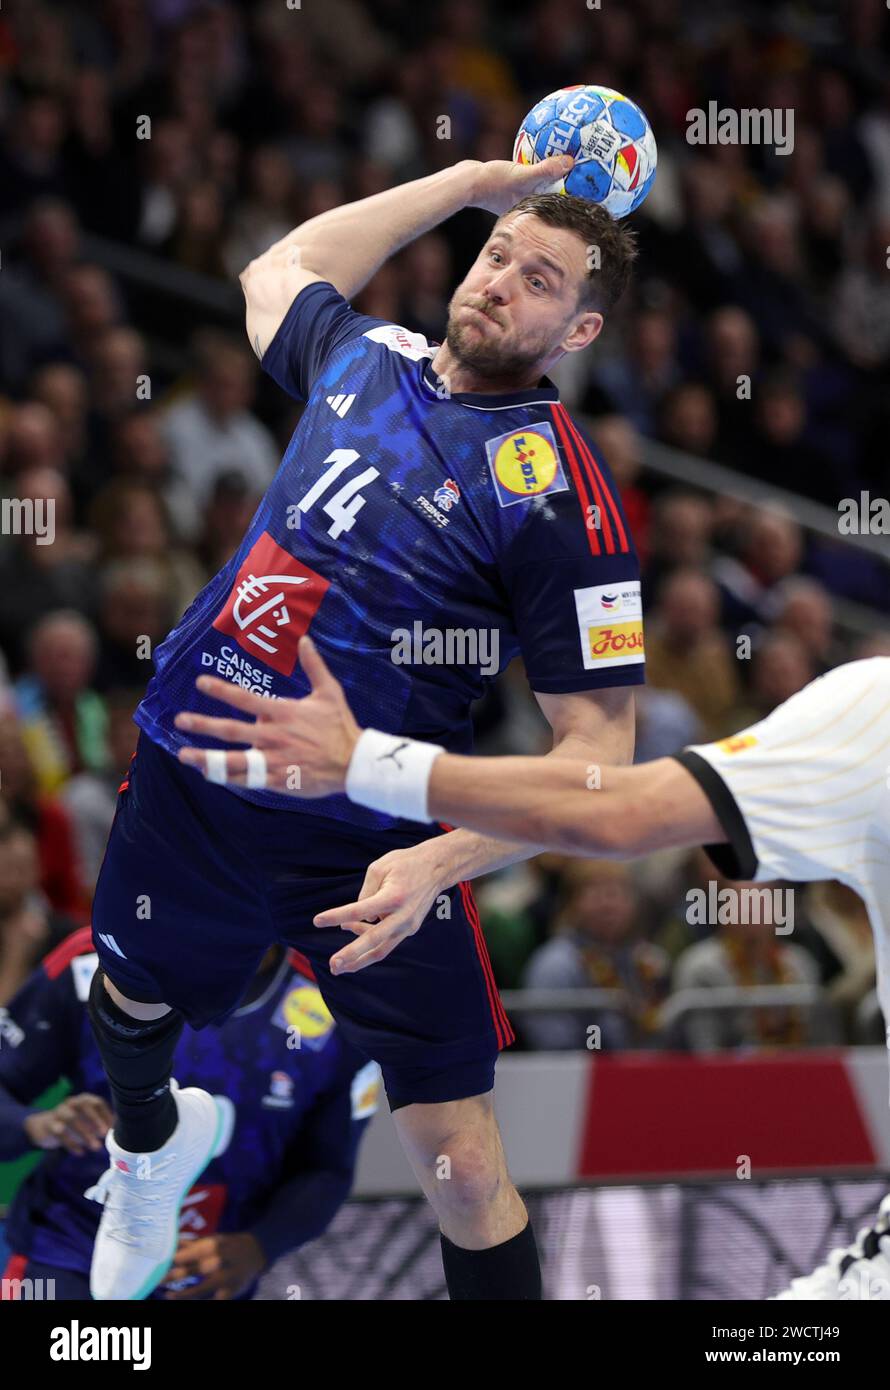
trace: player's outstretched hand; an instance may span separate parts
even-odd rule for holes
[[[574,159],[569,155],[553,156],[532,165],[522,165],[509,160],[493,160],[480,162],[470,205],[483,208],[500,216],[505,213],[525,196],[546,191],[565,176],[574,164]]]
[[[391,851],[368,866],[358,901],[323,911],[314,918],[315,927],[340,927],[355,934],[356,939],[331,957],[328,964],[334,975],[354,973],[387,957],[402,940],[419,931],[440,891],[439,881],[426,853],[427,841],[418,846]]]
[[[204,694],[236,709],[249,718],[222,718],[181,711],[174,720],[178,728],[192,734],[206,735],[228,745],[230,749],[181,748],[178,760],[199,770],[210,782],[279,791],[301,797],[314,798],[342,792],[351,756],[361,731],[350,710],[342,686],[337,682],[309,637],[302,638],[299,648],[300,663],[311,684],[311,694],[301,699],[268,699],[227,681],[206,675],[198,678],[195,685]]]

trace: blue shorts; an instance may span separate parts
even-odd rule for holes
[[[429,831],[408,821],[384,831],[370,831],[309,813],[260,807],[188,769],[143,733],[121,792],[93,904],[93,938],[103,970],[127,997],[177,1007],[194,1029],[221,1022],[238,1006],[266,950],[274,942],[286,943],[308,957],[327,1005],[347,1040],[380,1064],[391,1108],[415,1102],[444,1102],[491,1090],[497,1054],[514,1036],[498,995],[470,885],[462,884],[449,891],[450,915],[436,902],[420,930],[400,943],[387,958],[355,974],[331,976],[327,961],[352,937],[339,928],[317,929],[311,922],[317,912],[357,899],[367,866],[386,852],[415,844]]]

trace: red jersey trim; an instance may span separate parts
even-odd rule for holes
[[[87,925],[74,931],[54,948],[42,961],[43,968],[50,979],[54,979],[61,975],[75,957],[94,951],[95,947],[93,942],[91,925]]]
[[[561,417],[557,412],[557,406],[552,404],[551,409],[554,424],[569,465],[582,514],[590,551],[595,556],[601,555],[602,549],[597,530],[588,525],[590,505],[580,465],[573,446]]]

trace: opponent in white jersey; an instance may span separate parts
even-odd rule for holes
[[[293,766],[300,767],[298,796],[321,796],[344,791],[358,804],[420,820],[437,820],[570,854],[627,858],[664,848],[702,845],[725,876],[748,881],[838,879],[859,894],[867,907],[876,943],[878,991],[885,1018],[890,1021],[890,658],[878,657],[842,665],[804,688],[761,721],[726,740],[687,748],[678,755],[630,768],[600,767],[574,759],[472,758],[447,754],[431,745],[357,727],[340,688],[307,638],[299,654],[314,691],[303,701],[267,701],[213,678],[200,678],[201,689],[256,718],[254,726],[186,715],[181,727],[261,750],[269,786],[293,789]],[[874,1228],[862,1232],[850,1249],[835,1251],[815,1274],[796,1281],[783,1297],[813,1299],[890,1298],[890,1197],[886,1198]],[[360,901],[320,914],[318,926],[347,925],[357,938],[343,953],[352,971],[385,957],[416,925],[397,886],[398,875],[372,866]],[[225,776],[243,785],[249,763],[245,752],[227,752]],[[180,757],[206,773],[206,751],[186,748]]]

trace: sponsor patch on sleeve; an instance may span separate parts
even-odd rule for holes
[[[738,734],[719,741],[715,745],[726,754],[736,754],[757,744],[758,740],[754,734]]]
[[[532,497],[568,490],[552,427],[548,422],[539,422],[526,429],[511,431],[486,441],[485,448],[491,474],[500,507],[507,507]]]
[[[590,670],[638,664],[644,661],[644,646],[640,582],[635,580],[574,590],[584,668]]]
[[[382,1077],[379,1065],[372,1061],[363,1066],[354,1076],[351,1083],[351,1118],[360,1119],[369,1117],[377,1110],[380,1096]]]

